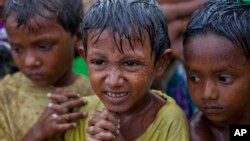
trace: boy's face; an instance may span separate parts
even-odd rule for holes
[[[147,94],[152,81],[157,70],[154,66],[154,58],[151,54],[150,42],[148,38],[144,38],[143,44],[139,41],[132,42],[133,50],[131,47],[127,39],[125,38],[123,39],[122,44],[124,53],[119,52],[118,48],[113,39],[113,37],[109,30],[104,30],[97,42],[95,42],[96,38],[90,38],[94,33],[92,32],[89,37],[86,61],[88,65],[91,84],[94,90],[98,96],[103,102],[108,109],[114,112],[125,112],[130,110],[134,106],[142,100]]]
[[[59,86],[63,86],[70,81],[72,74],[71,68],[74,55],[74,47],[76,43],[76,37],[71,36],[70,33],[65,31],[63,27],[59,25],[56,21],[49,20],[38,16],[34,16],[29,22],[32,29],[23,25],[17,28],[17,22],[13,13],[12,15],[7,18],[5,23],[11,48],[11,53],[13,57],[15,63],[20,70],[38,86],[46,86],[50,85]]]
[[[250,110],[250,101],[249,103],[250,95],[250,76],[249,69],[250,71],[250,66],[249,62],[246,62],[246,58],[240,48],[235,46],[232,42],[220,36],[211,33],[203,36],[197,37],[193,37],[185,46],[186,49],[184,57],[185,59],[185,64],[187,71],[187,75],[188,85],[193,102],[197,105],[200,110],[205,114],[207,118],[215,122],[224,122],[235,123],[246,122],[246,118],[249,116]]]

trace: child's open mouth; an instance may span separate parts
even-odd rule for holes
[[[123,97],[128,95],[128,93],[126,92],[117,93],[111,92],[106,92],[106,95],[110,96],[108,97],[118,98]]]
[[[107,91],[103,94],[105,94],[105,99],[108,100],[108,103],[118,105],[123,103],[126,102],[127,98],[128,98],[129,94],[128,92],[110,92]]]

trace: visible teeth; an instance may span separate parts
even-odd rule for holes
[[[120,98],[118,97],[123,97],[129,94],[127,93],[115,93],[107,92],[107,94],[109,97]]]

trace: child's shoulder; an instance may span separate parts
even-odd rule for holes
[[[12,86],[13,87],[17,87],[23,83],[24,76],[23,73],[19,72],[17,72],[13,74],[8,74],[3,78],[0,80],[1,88],[6,87]]]
[[[205,122],[205,121],[203,113],[200,111],[198,110],[194,113],[193,114],[190,120],[189,119],[189,124],[195,126],[201,124],[201,125],[206,123]]]
[[[178,123],[182,123],[186,124],[186,118],[184,113],[182,109],[176,104],[175,100],[166,94],[160,91],[154,90],[152,90],[153,93],[161,97],[166,100],[166,101],[165,105],[163,105],[157,114],[156,119],[157,120],[162,124],[172,124],[173,122]],[[162,121],[164,121],[164,122],[160,122]]]
[[[201,111],[196,111],[193,115],[189,121],[189,125],[190,129],[191,137],[192,140],[202,140],[206,141],[207,139],[211,140],[214,137],[213,132],[211,128],[211,122],[209,122],[209,120],[205,117]]]
[[[201,111],[197,110],[192,116],[190,120],[189,119],[189,124],[192,129],[197,130],[210,127],[210,125],[209,127],[210,123],[209,121]]]
[[[140,137],[138,141],[145,140],[149,138],[152,140],[160,140],[158,139],[167,140],[174,140],[187,141],[189,140],[188,127],[187,121],[184,113],[181,109],[175,102],[172,98],[168,96],[164,93],[160,91],[152,90],[153,93],[161,97],[166,100],[166,102],[161,108],[157,114],[155,119],[148,128],[146,132]]]
[[[23,73],[22,73],[18,71],[19,72],[17,72],[13,74],[7,74],[3,77],[5,78],[2,78],[0,82],[2,83],[3,82],[11,82],[19,80],[21,80],[21,79],[23,75]]]
[[[7,105],[11,103],[11,101],[14,102],[11,100],[17,100],[16,98],[18,94],[17,92],[22,84],[23,84],[23,74],[19,72],[17,72],[13,74],[9,74],[5,75],[5,77],[0,80],[0,98],[1,104],[7,104]]]
[[[161,97],[166,100],[166,104],[161,108],[158,114],[162,114],[165,116],[163,117],[170,118],[167,116],[170,116],[176,118],[185,117],[185,115],[182,109],[176,104],[175,100],[166,94],[160,91],[156,90],[152,90],[153,93]]]

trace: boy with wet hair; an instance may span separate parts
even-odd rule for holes
[[[81,40],[78,35],[78,31],[83,12],[81,0],[7,0],[4,6],[3,15],[3,21],[7,30],[8,38],[11,48],[11,54],[16,65],[20,71],[12,75],[8,75],[0,81],[0,137],[1,141],[17,141],[21,140],[34,141],[62,140],[66,130],[75,127],[75,121],[84,117],[86,113],[78,112],[73,112],[73,109],[84,105],[87,103],[80,97],[94,94],[89,84],[89,80],[82,76],[77,75],[72,72],[72,63],[74,56],[74,49],[81,45]]]
[[[165,17],[157,2],[153,0],[99,0],[91,6],[87,12],[81,25],[83,48],[79,48],[79,52],[86,61],[89,69],[89,75],[91,84],[93,89],[105,106],[103,110],[94,112],[89,118],[88,124],[83,120],[79,122],[77,128],[67,131],[66,140],[71,141],[81,141],[86,139],[91,140],[125,140],[130,141],[135,140],[148,141],[165,140],[174,141],[172,140],[184,141],[189,140],[187,124],[184,113],[177,105],[173,99],[160,91],[150,90],[150,87],[155,76],[162,74],[171,56],[170,44],[168,34]],[[86,127],[88,135],[85,134]]]
[[[204,7],[195,13],[192,17],[188,25],[184,38],[184,56],[189,90],[193,101],[197,106],[199,110],[193,116],[190,121],[191,140],[196,141],[229,141],[229,126],[232,124],[250,124],[250,97],[249,93],[250,89],[250,39],[250,5],[245,3],[222,1],[213,1],[207,3]]]

